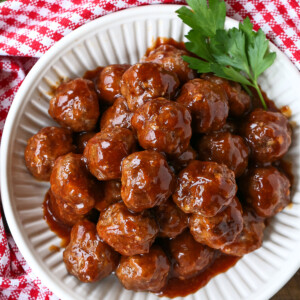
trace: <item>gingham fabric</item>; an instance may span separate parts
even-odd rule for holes
[[[172,0],[153,1],[149,0],[115,0],[111,1],[99,0],[88,1],[84,0],[9,0],[0,4],[0,139],[7,114],[16,93],[26,75],[38,59],[56,42],[73,30],[92,20],[112,12],[139,5],[170,3],[184,4],[184,1]],[[226,0],[227,15],[239,21],[248,15],[255,25],[255,29],[262,28],[270,40],[282,50],[300,70],[300,3],[296,0]],[[35,275],[22,256],[4,223],[3,212],[0,216],[0,300],[9,299],[58,299],[55,295],[45,287]]]

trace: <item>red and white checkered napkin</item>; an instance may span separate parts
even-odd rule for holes
[[[0,140],[2,135],[3,126],[10,106],[18,89],[26,75],[37,60],[41,56],[57,41],[79,26],[108,13],[139,5],[167,3],[185,4],[182,0],[114,0],[110,1],[102,0],[8,0],[0,5]],[[271,41],[279,47],[300,70],[300,5],[297,0],[227,0],[227,15],[238,20],[249,16],[257,30],[260,26]],[[47,289],[33,273],[16,246],[13,239],[3,225],[3,219],[0,212],[0,299],[58,299],[55,295]]]

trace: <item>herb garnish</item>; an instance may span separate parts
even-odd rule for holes
[[[200,73],[206,73],[211,72],[220,77],[241,83],[245,90],[251,95],[251,92],[247,86],[251,86],[256,89],[264,108],[268,109],[257,82],[259,75],[272,65],[276,57],[276,53],[268,51],[268,45],[269,43],[263,31],[260,28],[257,32],[253,31],[253,25],[248,17],[244,19],[243,23],[239,23],[239,28],[224,29],[226,10],[225,2],[218,0],[199,0],[187,0],[188,5],[193,9],[191,10],[184,6],[176,11],[179,17],[186,24],[192,28],[186,36],[189,42],[185,43],[187,50],[197,55],[200,58],[185,56],[182,58],[189,63],[190,68],[197,70]]]

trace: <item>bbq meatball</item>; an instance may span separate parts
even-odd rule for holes
[[[117,179],[121,178],[121,164],[122,160],[135,150],[136,142],[135,138],[131,130],[124,128],[114,127],[116,128],[107,128],[96,134],[93,138],[89,140],[84,151],[84,157],[86,160],[89,169],[92,174],[99,180],[106,180]]]
[[[101,101],[108,105],[112,105],[114,102],[117,96],[121,94],[120,89],[120,85],[122,76],[124,73],[130,66],[129,64],[115,64],[107,66],[101,71],[96,81],[96,87]]]
[[[287,151],[291,143],[291,129],[287,119],[283,114],[276,112],[266,111],[262,109],[255,109],[250,115],[242,131],[243,131],[246,140],[252,151],[252,157],[256,162],[261,163],[272,162],[282,158]]]
[[[119,97],[115,100],[114,104],[105,111],[102,116],[100,124],[101,129],[107,128],[120,127],[124,128],[131,129],[131,120],[133,113],[129,110],[126,99],[123,97]]]
[[[72,229],[70,242],[63,253],[63,259],[69,273],[73,275],[83,282],[96,282],[110,275],[117,267],[119,260],[119,255],[114,251],[100,239],[97,233],[95,224],[92,223],[86,220],[82,220],[75,224]]]
[[[279,212],[290,203],[290,183],[288,179],[284,174],[280,172],[274,167],[266,167],[262,168],[255,168],[249,171],[249,174],[242,179],[241,186],[241,190],[246,200],[249,204],[254,210],[257,215],[263,217],[271,217]]]
[[[173,272],[175,276],[181,279],[187,279],[194,276],[209,265],[212,261],[214,257],[214,250],[206,246],[195,241],[193,237],[188,230],[186,230],[174,239],[171,239],[169,243],[169,248],[170,252],[173,262]]]
[[[174,189],[175,181],[174,175],[167,163],[163,155],[154,151],[141,151],[130,155],[122,162],[122,175],[121,182],[122,180],[121,196],[125,204],[130,210],[138,212],[161,204],[167,200],[171,195]]]
[[[155,245],[151,247],[149,253],[144,254],[140,254],[128,257],[123,256],[118,267],[116,271],[116,275],[122,284],[126,289],[137,291],[145,291],[158,292],[166,285],[169,272],[170,268],[170,264],[168,259],[166,255],[160,247]]]
[[[49,189],[46,196],[49,200],[49,208],[52,214],[58,222],[62,223],[67,226],[72,226],[76,223],[81,220],[85,217],[85,215],[79,214],[71,207],[61,199],[58,200],[53,194],[51,190],[52,189]]]
[[[193,122],[192,122],[194,131],[200,133],[204,133],[218,130],[222,128],[226,122],[226,119],[228,115],[229,108],[226,94],[221,86],[211,82],[205,80],[199,79],[194,79],[183,85],[180,94],[176,101],[184,105],[189,109],[191,113],[193,118]]]
[[[234,173],[225,165],[212,162],[203,162],[195,160],[190,162],[188,166],[179,173],[177,187],[173,195],[173,200],[178,206],[182,210],[186,213],[197,213],[207,217],[211,217],[215,215],[225,206],[231,202],[237,191],[237,186],[235,180]]]
[[[159,228],[155,220],[151,215],[149,211],[144,211],[141,213],[134,213],[128,210],[124,203],[119,202],[111,205],[108,209],[101,213],[97,226],[97,230],[100,237],[115,250],[123,255],[129,256],[139,254],[148,253],[150,247],[154,241],[159,231]]]
[[[197,158],[197,154],[195,150],[190,146],[188,146],[188,148],[178,156],[174,155],[168,155],[168,160],[170,167],[171,167],[176,171],[174,172],[178,172],[180,171],[188,165],[190,161],[194,160]]]
[[[243,229],[237,237],[232,243],[224,245],[220,250],[225,253],[229,255],[242,256],[255,250],[261,247],[263,239],[263,232],[265,227],[263,219],[256,217],[251,210],[245,208],[243,215]]]
[[[190,217],[189,224],[191,232],[194,238],[197,242],[205,244],[212,248],[218,249],[223,246],[234,241],[243,228],[242,206],[236,196],[230,204],[221,211],[217,213],[214,217],[205,217],[198,214],[194,214]]]
[[[24,153],[25,161],[26,166],[31,173],[34,177],[40,180],[48,181],[50,177],[54,164],[55,160],[60,156],[68,153],[73,151],[74,147],[72,144],[72,137],[71,133],[68,129],[55,127],[45,127],[36,134],[29,139]]]
[[[88,172],[80,154],[69,153],[69,154],[59,157],[56,161],[50,178],[51,190],[57,199],[61,199],[73,209],[78,214],[85,214],[93,208],[95,204],[96,190],[96,183],[93,177]]]
[[[231,116],[238,117],[243,115],[249,111],[251,104],[251,99],[249,95],[244,91],[239,83],[231,81],[226,80],[226,79],[215,76],[211,74],[202,74],[201,78],[219,85],[223,88],[227,96],[229,105],[229,113]]]
[[[52,118],[62,126],[70,129],[75,132],[86,131],[90,131],[94,129],[98,120],[100,114],[99,109],[99,105],[97,95],[94,89],[93,82],[82,78],[78,78],[73,80],[63,83],[57,88],[55,95],[50,101],[49,113]]]
[[[102,184],[100,197],[97,198],[96,202],[95,207],[97,210],[102,211],[109,207],[112,204],[120,201],[121,199],[121,182],[116,180],[110,180],[108,181],[103,181]]]
[[[162,66],[166,70],[176,73],[180,81],[184,83],[195,78],[197,73],[189,67],[188,63],[183,60],[182,55],[189,55],[187,51],[177,48],[171,45],[162,45],[151,51],[148,56],[141,61],[156,63]]]
[[[225,124],[222,128],[217,131],[218,132],[228,132],[234,134],[238,133],[239,131],[239,126],[238,122],[235,122],[235,121],[231,119],[227,119]]]
[[[139,107],[143,105],[147,101],[159,97],[164,97],[170,99],[174,96],[176,91],[179,86],[179,81],[177,76],[175,73],[167,71],[157,64],[151,63],[138,63],[129,68],[123,75],[122,80],[121,87],[121,91],[122,95],[127,99],[128,106],[131,111],[135,111]]]
[[[77,153],[83,154],[81,153],[83,153],[88,141],[94,136],[95,136],[96,132],[92,131],[88,131],[90,132],[82,132],[78,134],[77,135],[75,139],[77,148]]]
[[[188,110],[181,104],[167,100],[163,98],[158,98],[146,103],[135,112],[131,122],[133,127],[137,132],[139,143],[144,149],[151,149],[169,154],[180,154],[188,148],[189,142],[192,134],[191,125],[191,116]]]
[[[159,236],[173,238],[180,234],[188,225],[188,216],[179,209],[174,203],[170,197],[166,202],[155,208],[154,213],[155,211],[155,216],[160,228]]]
[[[244,141],[240,136],[232,134],[228,132],[221,132],[217,133],[213,133],[203,136],[201,140],[199,141],[198,146],[199,155],[200,159],[207,161],[214,161],[218,163],[222,163],[226,165],[230,169],[234,172],[236,177],[241,176],[245,170],[248,164],[248,159],[249,151],[248,147]]]

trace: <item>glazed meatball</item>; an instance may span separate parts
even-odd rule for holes
[[[291,129],[287,119],[283,114],[276,112],[266,111],[262,109],[255,109],[250,115],[247,122],[243,128],[243,132],[246,140],[252,151],[252,157],[256,162],[260,163],[273,162],[283,157],[283,155],[287,152],[291,142]]]
[[[72,137],[71,133],[68,129],[55,127],[46,127],[42,129],[28,140],[24,155],[25,159],[26,166],[31,173],[34,177],[40,180],[48,181],[50,177],[54,164],[55,160],[60,156],[68,153],[73,151],[74,147],[72,144]]]
[[[49,113],[52,118],[62,126],[70,129],[75,132],[90,131],[94,129],[98,120],[100,113],[98,100],[96,92],[95,93],[93,82],[82,78],[78,78],[73,80],[63,83],[57,88],[55,96],[50,101]]]
[[[186,230],[174,239],[170,240],[169,244],[169,248],[170,252],[173,262],[173,275],[181,279],[187,279],[194,276],[209,265],[212,261],[214,257],[214,250],[206,246],[195,241],[193,237],[188,230]]]
[[[190,146],[188,146],[188,148],[178,156],[174,155],[168,155],[168,159],[169,165],[173,168],[175,172],[179,172],[180,171],[188,165],[190,161],[197,159],[197,154],[195,150]]]
[[[145,291],[158,292],[166,285],[169,272],[170,268],[170,264],[166,255],[160,247],[155,245],[151,247],[149,253],[144,254],[140,254],[128,257],[123,256],[117,269],[116,274],[118,278],[122,284],[126,289],[137,291]]]
[[[121,87],[121,91],[122,95],[127,99],[128,106],[131,111],[135,111],[137,108],[142,106],[146,101],[159,97],[164,97],[170,99],[174,96],[176,91],[179,86],[179,81],[177,76],[175,73],[167,71],[157,64],[151,63],[138,63],[129,68],[123,75],[122,80]]]
[[[191,125],[191,116],[188,110],[181,104],[162,98],[158,98],[146,103],[135,112],[131,122],[133,127],[137,132],[139,143],[144,149],[151,149],[169,154],[180,154],[188,148],[189,142],[192,134]]]
[[[121,199],[121,182],[116,180],[108,180],[110,181],[106,181],[102,182],[101,193],[100,197],[97,198],[95,208],[100,211],[102,211],[109,207],[112,204],[120,201]]]
[[[76,139],[77,153],[78,153],[82,154],[86,146],[88,141],[96,134],[96,132],[90,131],[88,132],[82,132],[78,134],[77,135],[75,141]]]
[[[250,170],[249,174],[242,179],[241,190],[246,200],[249,204],[254,210],[257,215],[263,217],[271,217],[279,212],[290,203],[290,183],[288,179],[284,174],[280,172],[274,167],[265,167],[263,168],[255,168]]]
[[[234,241],[243,228],[242,206],[236,196],[229,205],[221,211],[217,213],[214,217],[205,217],[198,214],[193,214],[190,218],[189,222],[191,233],[196,241],[207,245],[212,248],[218,249],[223,246]]]
[[[120,89],[120,84],[122,76],[124,73],[130,66],[129,64],[113,64],[115,65],[110,65],[105,67],[101,72],[96,82],[96,87],[101,101],[108,105],[112,105],[114,102],[117,96],[121,94]]]
[[[138,212],[161,204],[167,200],[171,195],[174,189],[175,181],[174,175],[167,163],[163,155],[154,151],[141,151],[130,155],[122,162],[122,179],[121,177],[122,184],[121,193],[122,199],[127,207],[131,210]]]
[[[242,89],[240,84],[236,82],[226,80],[226,79],[215,76],[211,74],[202,74],[201,78],[219,85],[222,87],[227,95],[229,106],[229,113],[231,116],[238,117],[243,115],[249,111],[251,104],[251,99],[249,95],[243,90]]]
[[[124,128],[114,127],[116,128],[107,128],[96,134],[93,138],[89,140],[84,151],[84,156],[87,162],[88,167],[91,173],[99,180],[108,180],[117,179],[121,178],[121,164],[122,160],[135,150],[136,145],[136,141],[134,136],[131,130]]]
[[[251,210],[245,209],[243,215],[243,229],[237,237],[232,243],[224,245],[220,250],[225,253],[231,255],[238,256],[242,256],[255,250],[261,247],[263,239],[263,233],[265,226],[263,220],[260,218],[255,217],[255,216]]]
[[[53,194],[50,188],[47,194],[46,198],[47,196],[49,199],[49,207],[52,214],[58,222],[62,223],[67,226],[72,226],[76,223],[81,220],[86,216],[84,215],[75,213],[77,212],[61,199],[58,200]]]
[[[176,101],[186,106],[190,111],[192,115],[193,119],[193,128],[195,132],[201,133],[205,133],[218,130],[222,128],[226,122],[226,119],[228,115],[229,108],[226,94],[221,86],[211,82],[205,80],[199,79],[194,79],[183,85],[180,94]]]
[[[249,150],[247,145],[244,141],[243,138],[237,135],[234,135],[228,132],[221,132],[219,133],[213,133],[203,136],[201,140],[199,141],[198,146],[199,155],[200,159],[207,161],[214,161],[218,163],[222,163],[226,165],[230,169],[234,172],[236,177],[241,176],[244,172],[248,164],[248,160]]]
[[[173,238],[180,234],[188,225],[188,216],[179,209],[174,203],[170,197],[166,202],[155,208],[155,216],[160,228],[159,237],[166,237]]]
[[[82,159],[82,155],[70,153],[59,157],[56,161],[50,178],[51,190],[57,199],[61,199],[73,209],[78,214],[85,214],[93,208],[95,204],[96,190],[95,192],[96,184],[94,178],[89,173]]]
[[[70,242],[63,253],[63,259],[69,273],[73,275],[83,282],[96,282],[110,275],[117,267],[119,260],[119,255],[114,251],[100,239],[97,233],[95,224],[92,223],[86,220],[82,220],[75,224],[72,229]]]
[[[123,97],[119,97],[115,100],[114,104],[105,111],[102,116],[100,124],[101,129],[107,128],[120,127],[124,128],[131,129],[131,120],[133,113],[129,110],[126,99]]]
[[[120,203],[111,204],[108,209],[101,213],[97,226],[97,230],[100,237],[115,250],[123,255],[128,256],[139,254],[148,253],[150,247],[154,241],[159,231],[159,228],[155,220],[151,215],[149,211],[144,211],[141,213],[134,213],[128,210],[124,203]]]
[[[179,173],[177,187],[173,195],[173,200],[178,206],[182,210],[186,213],[197,213],[207,217],[211,217],[215,215],[225,206],[231,202],[237,191],[237,186],[235,180],[234,173],[225,165],[212,162],[204,162],[195,160],[190,162],[188,166]]]
[[[233,134],[237,134],[239,131],[239,123],[234,121],[235,120],[229,119],[227,119],[225,124],[222,128],[217,131],[218,132],[228,132]]]
[[[182,55],[189,55],[187,51],[177,48],[171,45],[167,45],[162,45],[151,51],[148,56],[143,59],[144,62],[149,62],[156,63],[160,65],[165,69],[172,72],[176,73],[180,81],[184,83],[195,78],[197,73],[189,67],[188,63],[183,60]]]

